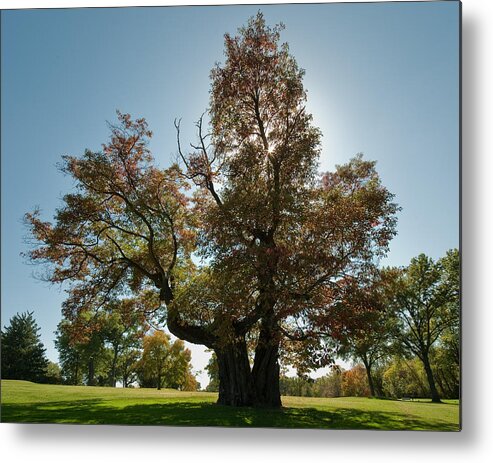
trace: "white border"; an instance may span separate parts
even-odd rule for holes
[[[0,424],[0,456],[3,461],[78,462],[120,461],[125,463],[154,461],[235,462],[285,461],[290,462],[341,461],[373,463],[402,462],[487,462],[493,452],[491,425],[493,417],[492,368],[490,356],[493,324],[491,297],[492,230],[493,168],[492,132],[493,106],[491,84],[493,78],[491,54],[493,42],[493,32],[490,0],[464,0],[463,8],[463,293],[463,431],[458,433],[391,432],[253,429],[98,426],[24,425]],[[21,8],[102,6],[98,1],[2,0],[1,8]],[[179,1],[104,0],[103,6],[138,6],[184,4]],[[220,4],[230,2],[216,1],[191,1],[186,4]]]

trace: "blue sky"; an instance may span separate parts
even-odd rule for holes
[[[3,11],[1,19],[1,163],[1,272],[2,328],[16,312],[34,310],[50,360],[58,360],[52,336],[60,317],[60,305],[64,298],[63,288],[54,287],[31,277],[35,269],[19,256],[27,249],[22,216],[39,204],[46,219],[50,219],[63,194],[72,187],[72,182],[55,169],[62,154],[81,154],[85,148],[97,150],[109,135],[105,121],[114,121],[116,108],[147,119],[155,135],[150,146],[159,165],[166,166],[176,158],[174,117],[182,117],[183,136],[193,142],[193,124],[208,105],[209,72],[216,61],[223,61],[223,33],[233,32],[260,9],[270,25],[281,21],[287,26],[281,37],[306,72],[304,83],[308,91],[308,106],[323,134],[322,170],[329,170],[360,152],[375,161],[384,182],[403,209],[399,215],[398,236],[393,240],[386,264],[403,265],[422,251],[436,259],[459,244],[459,71],[458,1],[392,3],[92,9]],[[192,348],[195,369],[203,369],[208,358],[201,348]]]

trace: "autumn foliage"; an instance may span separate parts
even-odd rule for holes
[[[176,337],[214,350],[219,370],[219,403],[231,405],[280,405],[279,356],[289,352],[293,362],[311,366],[325,366],[333,360],[326,339],[326,325],[356,282],[366,282],[395,233],[397,207],[391,193],[382,185],[375,164],[359,155],[333,172],[318,172],[321,136],[305,106],[307,97],[302,81],[304,73],[280,38],[282,26],[268,27],[260,13],[234,36],[225,35],[225,62],[214,67],[211,74],[211,98],[207,123],[203,116],[197,123],[197,141],[190,152],[184,151],[180,137],[180,122],[176,122],[178,147],[181,163],[158,169],[148,148],[151,135],[145,120],[118,113],[118,123],[110,128],[110,137],[100,152],[86,151],[81,157],[65,156],[60,169],[74,179],[77,190],[65,196],[52,224],[42,220],[39,211],[25,215],[36,244],[29,256],[33,261],[46,263],[46,278],[53,283],[71,282],[63,315],[74,320],[89,308],[93,310],[129,293],[140,301],[136,309],[159,316]],[[192,257],[192,253],[203,258],[200,267]]]

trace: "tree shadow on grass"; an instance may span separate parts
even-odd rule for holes
[[[222,406],[200,401],[193,402],[189,401],[157,402],[116,406],[101,399],[87,399],[89,400],[20,404],[2,404],[2,422],[47,423],[110,424],[188,426],[260,427],[291,428],[416,430],[458,431],[458,424],[437,420],[430,421],[397,413],[373,411],[365,411],[348,408],[338,408],[330,411],[310,408],[285,407],[279,410],[271,409],[238,408]]]

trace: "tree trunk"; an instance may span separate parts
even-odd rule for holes
[[[260,330],[259,339],[255,354],[254,365],[252,371],[253,380],[255,391],[255,399],[256,405],[275,408],[281,407],[280,388],[279,378],[280,372],[279,361],[279,342],[268,324],[263,322]]]
[[[371,371],[371,366],[369,362],[364,359],[363,360],[363,361],[366,371],[371,398],[376,396],[375,391],[375,387]]]
[[[441,403],[440,396],[436,387],[435,381],[429,360],[427,351],[422,356],[422,360],[428,381],[430,389],[431,396],[432,402],[437,403]]]
[[[377,397],[383,397],[384,395],[383,390],[382,377],[381,375],[377,375],[377,378],[373,377],[375,389],[375,391],[377,395]]]
[[[222,344],[218,336],[201,327],[189,324],[180,319],[179,313],[176,308],[172,306],[173,296],[170,286],[165,283],[161,289],[160,297],[166,304],[168,308],[167,326],[171,333],[179,338],[195,344],[200,344],[214,349],[217,358],[219,374],[219,391],[218,404],[236,406],[262,406],[281,407],[279,377],[279,341],[273,341],[272,323],[263,323],[264,327],[261,331],[258,345],[256,351],[254,368],[251,372],[245,338],[246,327],[243,327],[238,335],[238,331],[234,332],[235,340],[225,345]],[[250,328],[257,319],[247,326]]]
[[[88,362],[88,384],[89,386],[93,386],[95,385],[95,381],[94,377],[95,373],[94,363],[94,359],[95,358],[91,357]]]
[[[110,379],[110,383],[111,387],[116,387],[116,368],[118,356],[118,347],[115,347],[113,352],[113,356],[111,368]]]
[[[219,393],[218,404],[234,406],[250,406],[254,405],[254,391],[246,343],[244,337],[241,337],[234,342],[221,347],[214,349],[217,358],[219,374]]]
[[[123,386],[124,388],[128,388],[128,387],[130,383],[130,375],[125,369],[122,374],[122,378]],[[125,366],[124,368],[126,368]]]

